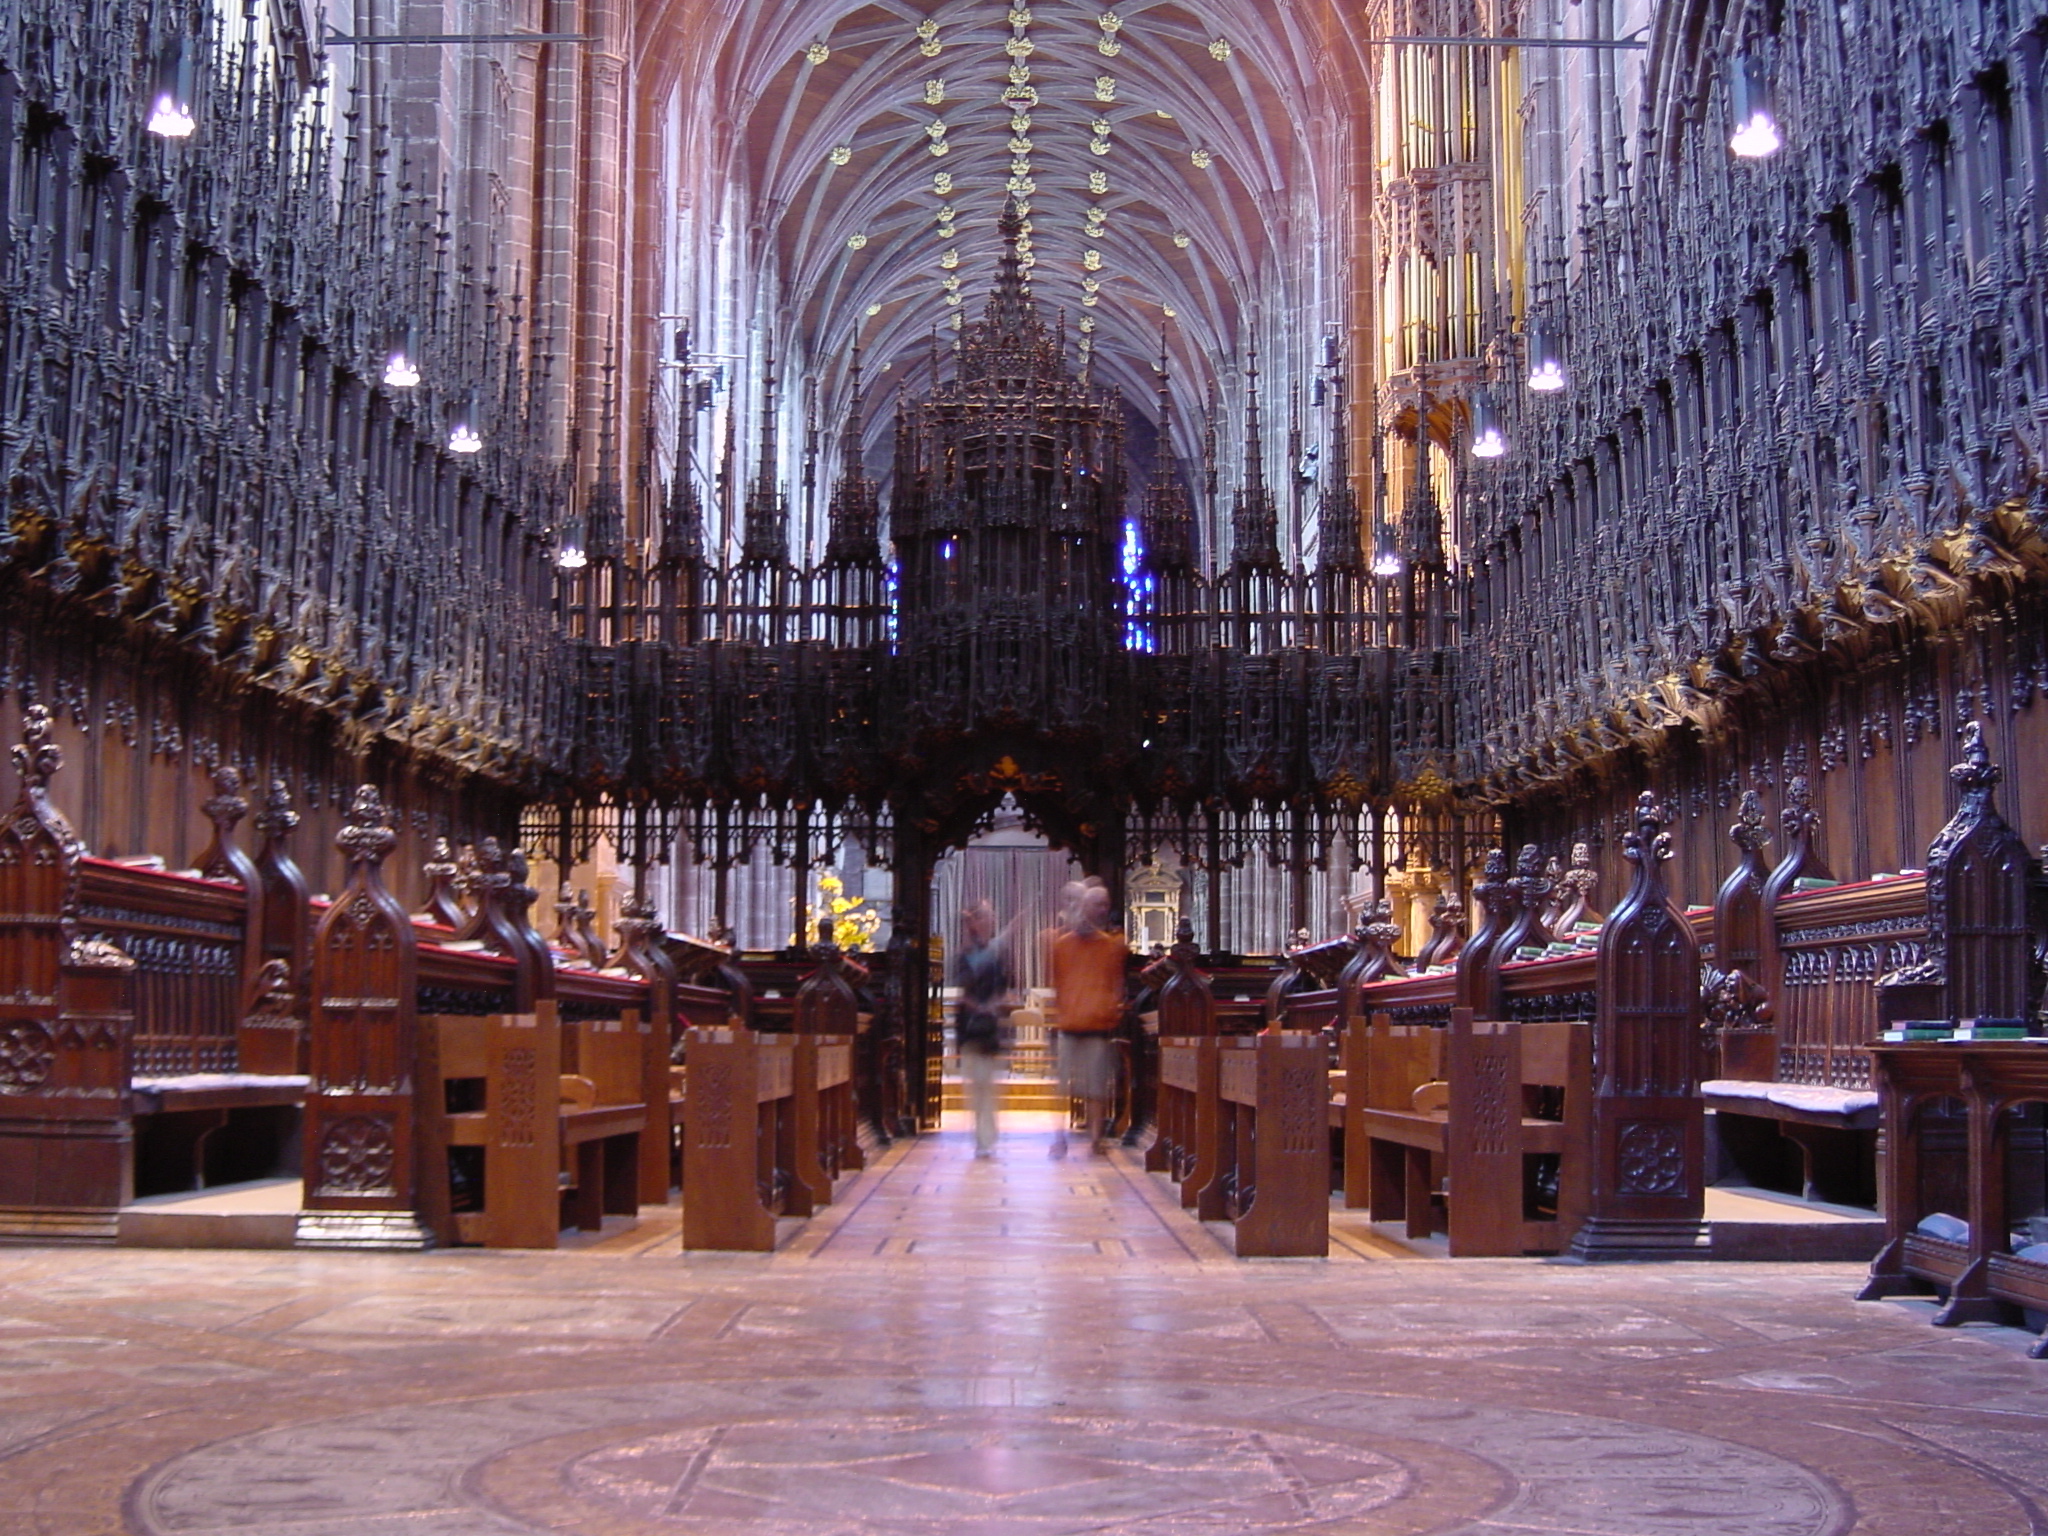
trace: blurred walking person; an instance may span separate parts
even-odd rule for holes
[[[1110,929],[1110,893],[1098,879],[1085,883],[1076,896],[1068,926],[1051,943],[1050,966],[1057,1011],[1059,1069],[1064,1093],[1083,1102],[1086,1126],[1093,1153],[1103,1154],[1113,1072],[1112,1037],[1123,1018],[1127,945],[1121,932]],[[1049,1154],[1057,1159],[1067,1154],[1065,1129],[1057,1132]]]
[[[997,934],[996,916],[990,904],[982,899],[963,911],[964,944],[956,962],[955,977],[959,990],[955,1029],[966,1101],[974,1119],[976,1158],[992,1158],[998,1137],[996,1094],[1005,1042],[1005,1022],[1011,986],[1006,946]]]

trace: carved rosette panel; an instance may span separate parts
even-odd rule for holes
[[[329,1123],[319,1143],[317,1161],[319,1184],[316,1195],[362,1197],[396,1195],[397,1140],[391,1119],[380,1116],[352,1114]]]
[[[39,1088],[49,1079],[55,1060],[55,1046],[51,1031],[43,1024],[34,1020],[15,1020],[0,1027],[0,1094],[26,1094]]]
[[[1658,1197],[1682,1196],[1688,1187],[1684,1127],[1671,1121],[1648,1120],[1625,1122],[1616,1131],[1616,1189],[1623,1195]]]

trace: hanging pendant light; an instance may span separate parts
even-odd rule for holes
[[[160,57],[151,95],[151,110],[145,126],[149,132],[165,138],[187,138],[196,130],[194,71],[182,38],[175,38]]]
[[[1526,382],[1528,389],[1539,392],[1555,392],[1563,389],[1567,381],[1561,353],[1549,326],[1541,322],[1531,321],[1527,327],[1525,337],[1528,364]]]
[[[1768,84],[1760,61],[1749,54],[1736,54],[1729,64],[1732,128],[1729,146],[1732,153],[1741,158],[1758,159],[1775,154],[1782,148],[1783,138],[1772,106]]]
[[[416,363],[418,353],[415,327],[408,325],[394,343],[387,357],[382,379],[387,388],[409,389],[417,386],[422,381]]]
[[[555,557],[555,563],[558,569],[565,571],[576,571],[587,567],[588,559],[580,530],[573,520],[562,531],[560,544]]]
[[[472,390],[464,407],[456,412],[448,435],[447,446],[451,453],[469,455],[480,452],[483,444],[479,429],[481,416],[479,395]]]
[[[1392,532],[1383,519],[1375,522],[1372,559],[1370,565],[1371,574],[1378,577],[1389,578],[1401,576],[1405,569],[1405,563],[1396,545]]]
[[[1475,391],[1470,403],[1470,418],[1472,434],[1470,451],[1473,457],[1483,459],[1498,458],[1506,454],[1508,443],[1506,434],[1489,392],[1482,389]]]

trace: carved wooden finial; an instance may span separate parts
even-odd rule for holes
[[[347,857],[351,866],[364,865],[378,869],[396,844],[397,836],[379,791],[371,784],[358,785],[341,829],[335,836],[335,844]]]
[[[1520,948],[1545,944],[1551,935],[1543,919],[1550,892],[1550,882],[1542,871],[1542,855],[1537,845],[1530,843],[1523,846],[1517,858],[1515,877],[1505,882],[1509,893],[1504,906],[1505,925],[1493,942],[1492,955],[1502,964],[1512,959]]]
[[[201,804],[201,810],[214,827],[213,839],[198,861],[198,870],[204,878],[220,880],[234,879],[249,887],[255,884],[253,865],[234,844],[234,831],[249,812],[249,803],[242,793],[242,774],[232,765],[222,764],[213,770],[211,778],[215,793]]]
[[[1781,825],[1788,840],[1803,836],[1810,837],[1818,821],[1810,782],[1806,774],[1796,774],[1788,782],[1786,788],[1786,803],[1781,813]]]
[[[1555,937],[1566,938],[1583,923],[1597,924],[1605,920],[1594,904],[1599,882],[1599,873],[1593,862],[1590,846],[1584,842],[1574,843],[1569,867],[1560,878],[1561,889],[1557,922],[1552,926]]]
[[[1360,980],[1366,982],[1408,975],[1407,968],[1395,957],[1394,950],[1402,935],[1401,926],[1392,920],[1392,904],[1384,897],[1373,903],[1369,911],[1370,921],[1361,924],[1365,961]]]
[[[594,969],[603,969],[606,959],[606,949],[596,930],[595,923],[597,912],[587,890],[579,889],[576,897],[572,932],[578,950]]]
[[[619,938],[619,951],[613,962],[623,962],[639,974],[645,974],[637,960],[658,944],[661,926],[656,909],[643,891],[635,890],[621,902],[614,928]]]
[[[1509,876],[1506,849],[1497,847],[1487,852],[1482,879],[1473,887],[1473,896],[1481,911],[1477,926],[1457,956],[1456,998],[1459,1006],[1470,1007],[1490,1019],[1498,1015],[1502,1001],[1499,977],[1500,940],[1509,937],[1520,902],[1516,884]]]
[[[1972,719],[1964,726],[1962,734],[1962,760],[1952,766],[1949,771],[1950,777],[1963,791],[1967,804],[1982,804],[1988,800],[1990,792],[2002,779],[2002,770],[1991,762],[1983,737],[1981,722]]]
[[[14,819],[27,818],[58,845],[67,868],[83,855],[84,849],[70,823],[49,799],[49,782],[63,765],[63,753],[52,739],[53,719],[47,707],[36,703],[24,710],[24,740],[12,748],[12,762],[22,782]]]
[[[1184,913],[1177,918],[1174,943],[1169,952],[1170,957],[1182,966],[1191,966],[1199,960],[1200,950],[1195,940],[1193,924],[1189,916]]]
[[[1438,896],[1429,915],[1431,936],[1415,959],[1418,970],[1448,964],[1455,960],[1463,944],[1465,923],[1465,907],[1454,888],[1447,883],[1440,887]]]
[[[1632,829],[1624,838],[1623,856],[1638,867],[1637,889],[1649,889],[1644,884],[1645,879],[1652,881],[1660,894],[1662,889],[1661,864],[1672,857],[1672,840],[1668,829],[1673,819],[1669,810],[1658,801],[1653,792],[1644,789],[1637,798]]]
[[[577,901],[566,881],[560,885],[558,898],[554,905],[557,922],[557,930],[552,944],[557,950],[572,956],[580,956],[581,946],[576,929]]]
[[[280,839],[298,826],[301,817],[292,807],[290,789],[282,777],[273,777],[267,789],[263,806],[255,816],[253,825],[270,840]]]
[[[1745,854],[1759,852],[1771,840],[1760,796],[1755,789],[1743,791],[1738,804],[1737,820],[1730,828],[1730,837]]]
[[[34,794],[46,790],[50,780],[63,764],[62,752],[52,739],[54,724],[50,710],[42,704],[31,704],[24,712],[23,741],[12,748],[11,757],[25,791]]]
[[[428,886],[425,900],[418,914],[438,924],[454,929],[460,928],[467,918],[456,890],[461,868],[449,838],[442,836],[435,839],[429,857],[421,867]]]

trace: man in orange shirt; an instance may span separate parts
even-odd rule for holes
[[[1109,929],[1110,893],[1099,883],[1088,884],[1080,891],[1070,926],[1052,941],[1050,966],[1057,1011],[1059,1069],[1066,1094],[1083,1101],[1092,1150],[1100,1155],[1111,1094],[1111,1036],[1122,1020],[1127,949],[1122,933]],[[1057,1159],[1067,1153],[1064,1129],[1056,1134],[1050,1154]]]

